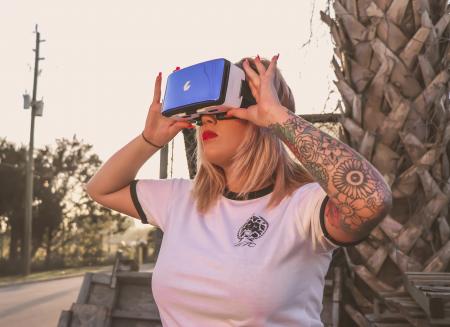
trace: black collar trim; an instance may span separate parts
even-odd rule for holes
[[[242,197],[237,195],[239,194],[228,190],[226,186],[224,191],[223,196],[229,199],[234,200],[242,201],[254,199],[265,196],[266,195],[272,192],[274,188],[274,187],[273,183],[267,187],[260,190],[255,191],[251,192],[248,193],[247,198]]]

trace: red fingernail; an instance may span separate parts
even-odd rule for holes
[[[159,72],[158,77],[161,77],[162,73],[163,72]]]
[[[180,67],[177,66],[175,70],[175,71],[180,70]]]

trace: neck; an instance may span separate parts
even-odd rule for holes
[[[232,192],[237,193],[241,192],[242,188],[242,182],[238,179],[236,175],[231,174],[231,170],[230,170],[229,166],[227,167],[223,167],[226,179],[226,185],[228,190]],[[261,189],[265,188],[272,184],[270,181],[267,181],[257,189],[253,189],[249,192],[258,191]]]

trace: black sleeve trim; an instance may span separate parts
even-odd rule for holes
[[[133,180],[130,184],[130,192],[133,203],[140,217],[142,223],[145,224],[149,224],[146,216],[144,212],[138,199],[138,198],[136,190],[136,185],[138,181],[139,180]]]
[[[324,199],[321,205],[320,214],[320,224],[323,232],[326,238],[330,240],[333,243],[339,246],[345,247],[352,246],[356,245],[366,240],[366,238],[364,238],[360,240],[352,242],[341,242],[334,239],[328,232],[325,227],[325,207],[329,199],[328,194]]]

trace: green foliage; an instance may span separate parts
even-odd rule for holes
[[[37,266],[48,269],[57,266],[71,266],[96,264],[104,261],[103,244],[103,234],[124,232],[132,223],[131,219],[101,206],[91,199],[84,190],[84,184],[93,176],[102,163],[96,154],[91,153],[92,145],[82,143],[74,137],[70,140],[64,138],[57,139],[55,147],[46,146],[41,149],[34,149],[34,185],[32,235],[32,257]],[[8,261],[0,263],[0,272],[8,271],[1,268],[2,263],[14,270],[19,268],[20,250],[25,210],[24,205],[25,191],[26,149],[23,145],[19,147],[5,139],[0,138],[0,219],[9,234],[9,254]]]

